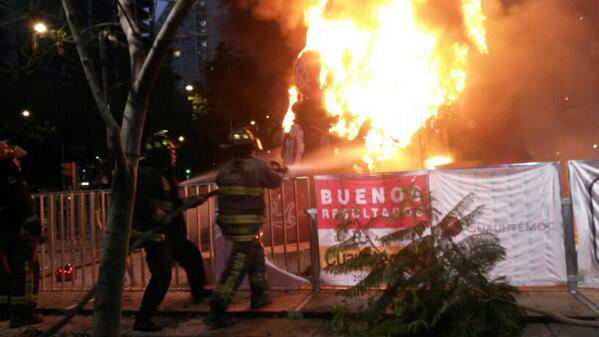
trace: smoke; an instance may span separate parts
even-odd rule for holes
[[[282,54],[288,54],[283,61],[288,63],[294,60],[305,44],[305,34],[306,30],[303,24],[303,14],[305,6],[316,3],[316,0],[222,0],[228,7],[228,18],[223,31],[225,38],[239,46],[243,47],[255,56],[260,57],[260,50],[270,54],[274,49]]]
[[[266,21],[276,21],[279,25],[281,30],[285,35],[297,29],[302,25],[303,21],[304,7],[317,3],[317,1],[301,0],[240,0],[239,3],[240,7],[251,11],[254,16],[259,20]]]
[[[461,149],[467,157],[490,159],[506,157],[521,160],[543,160],[587,158],[593,156],[593,144],[598,142],[597,125],[597,109],[599,105],[599,67],[598,62],[599,46],[597,37],[599,12],[598,2],[581,0],[569,1],[554,0],[504,1],[483,1],[487,22],[488,55],[474,55],[471,64],[467,86],[459,113],[464,139]]]
[[[452,147],[459,159],[491,162],[503,159],[520,160],[544,160],[586,158],[597,156],[592,144],[599,143],[598,122],[599,90],[599,2],[583,0],[482,0],[486,21],[488,54],[479,54],[472,47],[466,89],[455,111],[457,119],[450,132]],[[304,9],[318,0],[227,0],[232,6],[232,14],[224,34],[251,53],[265,71],[281,71],[289,84],[296,56],[305,44]],[[465,39],[459,8],[454,3],[442,0],[428,0],[418,13],[427,23],[440,25],[446,35],[456,39]],[[346,7],[347,3],[374,3],[370,1],[335,1],[336,5]]]

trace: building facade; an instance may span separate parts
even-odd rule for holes
[[[182,78],[178,82],[178,87],[184,87],[187,85],[203,81],[202,69],[205,63],[213,59],[220,39],[219,29],[225,10],[221,5],[220,0],[201,0],[196,2],[194,6],[183,23],[173,45],[173,54],[171,60],[171,66],[174,72]],[[161,27],[172,8],[173,4],[169,3],[161,12],[156,23],[156,30]]]

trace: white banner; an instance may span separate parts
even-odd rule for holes
[[[476,223],[455,239],[459,240],[465,236],[481,232],[492,232],[498,236],[507,253],[506,259],[498,264],[491,276],[505,276],[510,283],[517,286],[547,286],[566,282],[567,278],[561,209],[559,169],[554,163],[538,163],[496,167],[432,171],[428,178],[434,207],[444,215],[469,193],[475,193],[475,204],[485,206],[485,210]]]
[[[574,219],[576,226],[578,241],[577,249],[578,261],[578,274],[582,287],[599,287],[599,266],[595,257],[595,247],[599,246],[599,212],[599,181],[593,185],[593,196],[595,242],[593,246],[593,231],[590,223],[591,217],[591,211],[589,203],[589,196],[588,187],[594,179],[599,178],[599,161],[595,160],[591,161],[568,161],[570,187]]]

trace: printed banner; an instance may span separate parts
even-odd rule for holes
[[[491,276],[505,276],[510,283],[517,286],[543,286],[563,284],[567,278],[560,193],[559,166],[555,163],[540,163],[484,168],[438,170],[430,172],[429,181],[434,208],[444,214],[448,212],[468,194],[474,193],[476,205],[484,205],[484,210],[478,221],[455,239],[459,241],[466,236],[483,232],[490,232],[497,235],[507,254],[506,259],[497,265]]]
[[[327,259],[325,253],[328,248],[339,243],[335,230],[342,215],[357,221],[362,228],[370,228],[366,231],[375,244],[380,237],[391,233],[399,229],[413,226],[418,221],[427,219],[425,214],[420,214],[418,209],[422,202],[421,192],[428,193],[428,181],[426,173],[410,173],[336,177],[322,176],[314,178],[317,207],[317,222],[321,268],[343,262],[354,257],[358,252],[347,252],[342,256],[338,256]],[[350,275],[335,275],[321,271],[320,278],[323,283],[329,285],[349,286],[358,282],[364,274],[357,273]]]
[[[577,232],[578,243],[577,247],[578,265],[578,275],[581,287],[588,287],[599,288],[599,282],[599,182],[595,182],[592,187],[593,203],[593,211],[591,214],[590,202],[589,187],[592,182],[599,177],[599,160],[590,160],[586,161],[569,161],[568,165],[569,171],[569,178],[575,227]],[[593,227],[591,224],[591,215],[592,213],[594,218]]]

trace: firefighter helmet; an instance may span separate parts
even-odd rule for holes
[[[20,159],[26,156],[27,152],[19,146],[10,144],[10,142],[6,140],[0,142],[0,175],[4,175],[16,173],[21,171],[21,166]]]
[[[229,135],[228,142],[224,147],[232,149],[237,148],[248,148],[262,150],[262,145],[259,138],[256,137],[251,130],[247,127],[243,127],[232,131]]]
[[[163,130],[155,133],[146,139],[144,146],[144,157],[147,162],[155,165],[175,167],[176,159],[176,145],[168,135],[168,131]]]
[[[16,159],[23,158],[27,155],[27,152],[19,146],[17,145],[12,145],[6,140],[0,142],[0,161],[6,160],[10,160],[11,161],[16,158]]]

